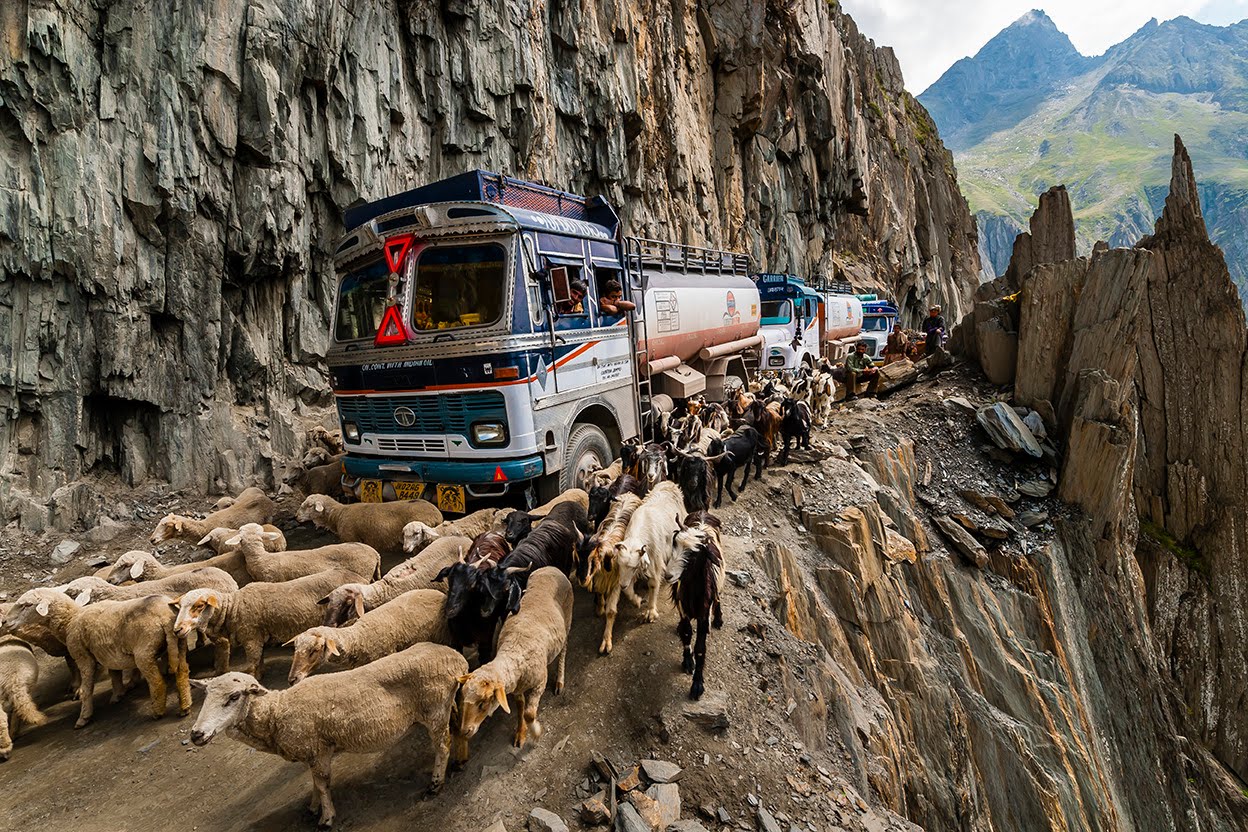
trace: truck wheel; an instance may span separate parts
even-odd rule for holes
[[[559,475],[559,485],[561,493],[573,488],[582,488],[586,476],[592,471],[607,467],[613,460],[608,441],[602,430],[595,425],[589,424],[581,424],[574,427],[570,435],[563,467]]]

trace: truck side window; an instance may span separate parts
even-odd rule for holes
[[[600,325],[611,325],[616,323],[628,312],[636,308],[634,303],[624,298],[623,277],[622,271],[616,268],[606,268],[600,267],[595,269]]]
[[[555,323],[555,329],[578,329],[587,328],[592,325],[592,311],[595,303],[591,285],[585,278],[585,269],[575,266],[566,266],[572,299],[556,304],[557,319]]]

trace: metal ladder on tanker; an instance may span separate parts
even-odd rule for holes
[[[641,346],[649,343],[646,319],[644,313],[644,296],[646,284],[641,240],[629,236],[625,241],[625,271],[629,286],[631,298],[636,307],[629,315],[629,329],[634,349],[634,358],[638,382],[633,387],[635,411],[637,415],[637,436],[645,440],[647,427],[653,424],[651,402],[652,390],[648,349]]]

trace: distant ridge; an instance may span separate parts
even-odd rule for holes
[[[1080,252],[1085,254],[1098,239],[1124,246],[1148,233],[1161,210],[1168,182],[1171,135],[1181,131],[1201,176],[1200,195],[1212,239],[1222,247],[1242,296],[1248,283],[1248,21],[1224,27],[1206,25],[1186,17],[1149,22],[1098,57],[1083,56],[1042,10],[1031,10],[991,39],[975,56],[958,61],[918,98],[934,118],[946,143],[954,151],[959,180],[979,223],[981,260],[987,273],[1003,273],[1015,235],[1023,226],[1037,195],[1053,185],[1066,184],[1071,194]]]

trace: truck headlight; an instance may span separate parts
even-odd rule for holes
[[[348,421],[343,423],[342,427],[343,431],[343,437],[346,442],[354,444],[358,444],[361,438],[359,428],[355,422]]]
[[[504,424],[496,422],[481,422],[471,426],[471,440],[474,445],[501,445],[507,443],[507,430]]]

